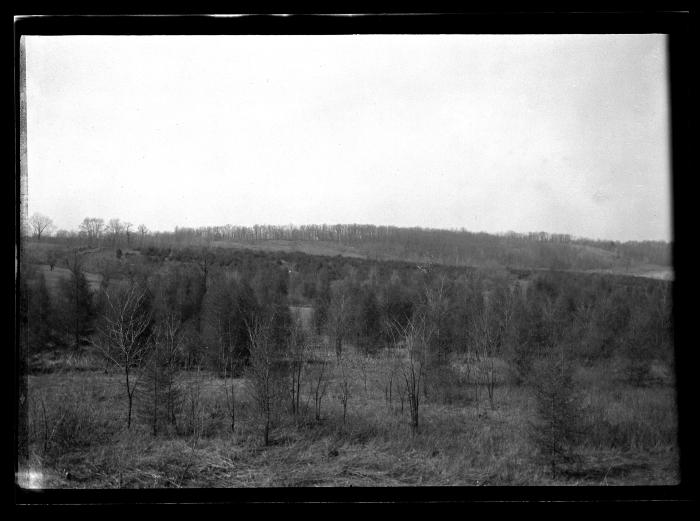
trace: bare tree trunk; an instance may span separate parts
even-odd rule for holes
[[[335,348],[337,359],[340,360],[342,353],[342,338],[340,335],[336,335],[335,342]]]
[[[230,407],[231,425],[231,432],[234,433],[235,431],[235,399],[233,382],[232,381],[231,394],[231,403]]]
[[[157,430],[158,408],[158,380],[157,353],[155,358],[154,375],[154,386],[153,421],[153,436],[157,436]]]
[[[493,363],[494,365],[492,358],[489,362],[488,376],[487,387],[488,395],[491,409],[495,410],[494,394],[495,386],[495,379]]]
[[[130,429],[132,412],[132,406],[133,402],[132,397],[133,395],[131,391],[129,374],[128,363],[128,359],[125,368],[126,385],[128,401],[127,429]]]
[[[303,365],[299,364],[297,379],[296,398],[296,404],[295,408],[297,414],[300,410],[300,400],[301,378],[302,366]]]
[[[127,429],[130,429],[131,423],[132,412],[133,396],[131,393],[128,393],[128,412],[127,425]]]
[[[78,275],[77,271],[74,273],[75,287],[74,291],[75,295],[75,350],[78,351],[79,349],[79,322],[80,318],[79,305],[79,300]]]

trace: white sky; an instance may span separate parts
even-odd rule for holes
[[[671,239],[669,150],[665,35],[550,35],[532,36],[441,35],[279,36],[26,36],[27,68],[29,211],[50,215],[58,228],[76,229],[85,216],[120,219],[166,231],[178,225],[359,223],[467,229],[473,231],[545,231],[616,240]]]

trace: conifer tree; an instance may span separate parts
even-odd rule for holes
[[[86,278],[82,270],[82,265],[76,258],[69,266],[70,278],[61,280],[61,304],[63,312],[63,321],[64,331],[70,336],[74,349],[79,350],[82,338],[91,330],[91,322],[94,317],[94,309],[92,295]]]
[[[573,366],[567,359],[563,349],[551,349],[536,372],[534,391],[536,402],[537,419],[530,424],[530,436],[538,451],[537,458],[550,468],[552,479],[556,477],[559,468],[577,461],[576,449],[580,431],[580,409],[579,398],[575,390],[573,378]]]
[[[158,432],[167,425],[176,425],[177,415],[180,409],[182,396],[181,387],[177,379],[178,365],[181,354],[180,327],[180,319],[173,313],[168,313],[155,328],[152,343],[148,358],[143,368],[143,374],[139,382],[140,407],[139,412],[151,428],[153,436],[157,436]]]
[[[30,352],[38,352],[46,349],[52,345],[54,340],[54,324],[55,322],[54,311],[43,273],[39,273],[36,287],[28,292],[28,299],[27,320]]]

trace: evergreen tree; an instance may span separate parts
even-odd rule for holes
[[[181,387],[177,379],[179,360],[182,354],[180,333],[181,323],[178,317],[172,313],[168,313],[155,328],[152,345],[139,382],[139,413],[150,426],[154,436],[167,425],[176,425],[177,415],[180,409],[182,396]]]
[[[536,403],[537,419],[530,424],[530,436],[538,450],[537,458],[551,469],[552,480],[556,477],[557,471],[561,466],[573,463],[578,460],[576,453],[577,444],[580,434],[580,408],[578,394],[574,391],[573,366],[566,358],[563,349],[552,349],[547,355],[538,369],[536,375],[534,389]]]
[[[316,279],[316,284],[313,301],[313,323],[316,334],[320,335],[328,319],[328,311],[331,301],[331,281],[330,274],[325,266],[318,271]]]
[[[359,318],[360,322],[360,330],[361,344],[365,352],[374,352],[379,348],[379,344],[381,340],[381,311],[374,293],[370,288],[364,288],[362,293]]]
[[[212,282],[204,297],[202,316],[202,337],[209,350],[209,360],[212,366],[231,374],[248,362],[250,350],[250,340],[247,324],[251,323],[253,316],[258,315],[258,305],[253,290],[245,280],[221,273],[211,273]]]
[[[79,349],[81,344],[81,339],[91,331],[91,324],[94,317],[94,309],[92,295],[86,278],[80,267],[72,267],[70,277],[61,281],[60,292],[61,290],[61,305],[63,312],[63,328],[65,332],[70,338],[74,349]]]
[[[30,353],[42,351],[50,347],[55,344],[54,325],[55,322],[54,311],[43,273],[39,273],[35,287],[28,291],[27,307],[28,345]],[[24,285],[27,290],[29,285]]]

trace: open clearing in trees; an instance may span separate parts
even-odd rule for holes
[[[421,430],[412,436],[406,403],[402,412],[398,395],[388,404],[383,383],[387,361],[380,358],[369,360],[366,392],[360,367],[362,355],[351,353],[355,365],[348,416],[343,425],[341,406],[332,390],[324,400],[320,422],[308,414],[280,419],[268,447],[260,447],[255,419],[251,417],[243,379],[235,382],[242,417],[238,431],[231,434],[223,409],[223,380],[201,373],[201,435],[186,435],[173,432],[154,438],[145,425],[139,425],[130,432],[123,428],[123,405],[120,400],[120,379],[99,369],[30,376],[29,382],[34,428],[41,429],[41,407],[42,401],[54,417],[75,407],[74,418],[67,418],[54,436],[66,436],[43,456],[38,446],[29,466],[42,471],[45,487],[109,488],[115,487],[366,486],[443,485],[520,485],[543,484],[584,485],[673,484],[678,482],[674,396],[670,381],[645,389],[623,386],[606,377],[608,367],[580,370],[576,377],[586,395],[588,438],[581,448],[582,462],[555,480],[532,460],[533,450],[526,431],[534,410],[533,398],[505,381],[499,382],[494,410],[485,401],[477,407],[470,387],[447,399],[443,396],[431,397],[424,406]],[[197,374],[182,375],[194,387]],[[38,441],[43,437],[39,432],[31,434]]]

